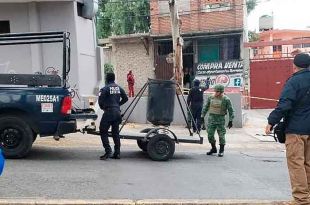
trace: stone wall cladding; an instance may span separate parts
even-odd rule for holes
[[[117,83],[125,89],[126,93],[128,93],[127,77],[127,73],[132,70],[135,77],[135,93],[136,95],[146,82],[148,78],[155,78],[154,67],[154,61],[153,46],[150,41],[149,54],[147,56],[147,52],[141,40],[140,42],[126,43],[116,43],[118,42],[113,43],[112,56],[112,63],[114,66],[116,77]]]

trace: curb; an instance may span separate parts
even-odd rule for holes
[[[287,201],[282,201],[260,200],[197,200],[163,199],[156,199],[134,200],[82,200],[52,199],[53,200],[45,199],[0,199],[0,205],[90,205],[88,204],[95,205],[286,205],[291,204]]]

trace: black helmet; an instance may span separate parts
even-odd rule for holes
[[[296,55],[294,59],[294,63],[297,67],[302,68],[308,68],[310,65],[310,55],[307,53],[300,53]]]

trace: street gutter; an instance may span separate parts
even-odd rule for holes
[[[286,205],[291,204],[287,201],[282,201],[260,200],[197,200],[163,199],[159,199],[137,200],[84,200],[50,199],[41,199],[35,200],[37,199],[0,199],[0,205],[90,205],[88,204],[97,205]]]

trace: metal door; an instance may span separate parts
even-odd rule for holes
[[[288,78],[292,75],[293,71],[293,59],[282,59],[276,60],[272,59],[270,60],[251,60],[250,67],[250,94],[251,98],[250,103],[252,109],[268,109],[275,108],[276,105],[283,87]]]
[[[155,73],[156,79],[169,80],[173,77],[173,63],[168,63],[167,60],[168,55],[159,55],[158,48],[158,44],[156,44],[154,45],[155,57],[154,55],[155,61]]]

